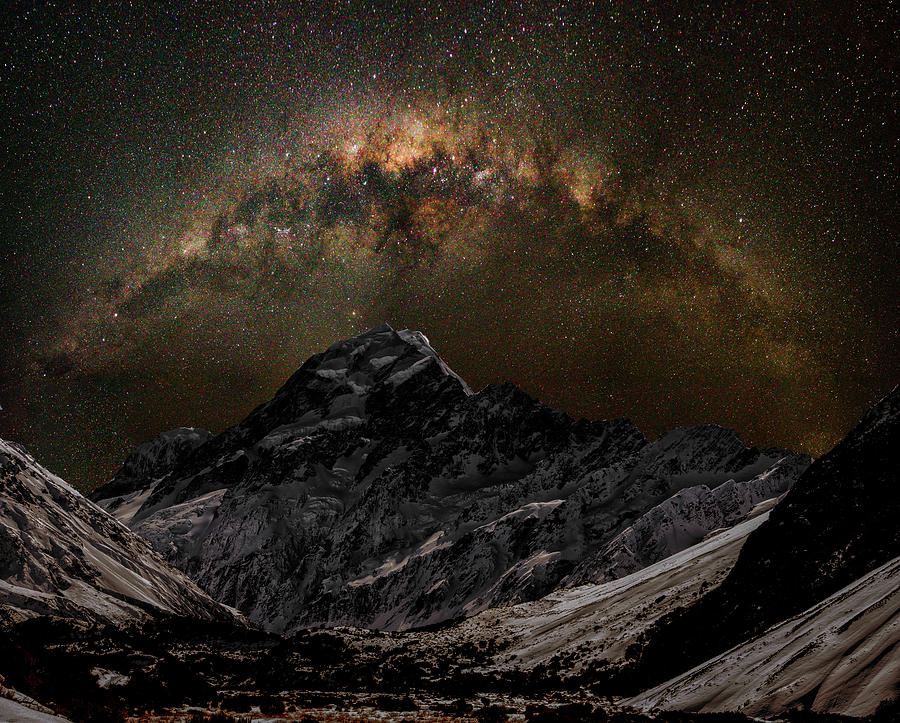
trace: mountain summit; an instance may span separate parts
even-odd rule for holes
[[[280,633],[326,624],[402,630],[471,615],[487,607],[537,598],[562,584],[621,576],[696,542],[711,530],[743,520],[758,502],[785,492],[810,460],[786,451],[748,449],[732,431],[711,425],[677,430],[650,444],[628,420],[578,421],[533,399],[512,384],[492,385],[475,393],[443,362],[422,333],[382,326],[332,346],[307,360],[273,397],[235,426],[210,439],[174,434],[180,453],[157,456],[172,462],[135,475],[133,463],[92,496],[219,600],[238,608],[263,627]],[[660,536],[648,532],[652,520],[664,519]],[[682,501],[657,509],[680,492]]]

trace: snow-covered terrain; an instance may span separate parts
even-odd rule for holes
[[[803,666],[819,666],[810,650],[821,649],[821,673],[826,676],[829,656],[839,659],[854,634],[858,641],[870,637],[866,628],[855,628],[835,634],[835,648],[827,652],[831,609],[820,615],[817,606],[830,597],[849,589],[900,554],[900,389],[896,388],[873,406],[854,429],[831,450],[810,465],[771,512],[769,520],[749,536],[734,567],[725,580],[696,603],[661,620],[642,643],[629,674],[651,686],[663,683],[797,616],[812,616],[805,643],[794,648],[790,640],[769,641],[773,661],[749,668],[741,685],[749,691],[747,701],[772,697],[776,707],[812,678]],[[837,701],[824,702],[827,686],[820,690],[814,685],[799,694],[798,701],[808,706],[815,700],[832,711],[841,709]],[[796,652],[796,666],[779,663],[781,646]],[[874,708],[885,692],[876,686],[867,689]],[[893,642],[885,648],[885,659],[872,665],[872,671],[890,662]],[[722,670],[732,665],[735,676],[740,677],[740,661],[722,660]],[[782,678],[787,687],[776,695],[767,685]],[[853,599],[865,609],[865,598],[874,588],[870,587]],[[851,666],[844,666],[849,691],[853,689]],[[758,650],[737,648],[735,655],[755,655]],[[815,633],[820,627],[826,637],[819,639]],[[754,672],[762,677],[751,683]],[[851,659],[864,649],[862,643]],[[874,578],[867,585],[878,585]]]
[[[62,718],[50,713],[40,711],[4,697],[0,697],[0,721],[4,721],[4,723],[68,723],[68,719]]]
[[[784,493],[810,460],[786,451],[748,449],[733,431],[710,425],[679,429],[650,444],[628,420],[579,422],[534,400],[513,385],[489,386],[476,394],[442,361],[421,333],[384,326],[332,346],[307,361],[275,395],[236,426],[211,439],[193,430],[177,430],[140,448],[122,472],[92,497],[143,537],[218,600],[241,609],[254,622],[279,633],[320,625],[350,625],[398,630],[473,615],[492,606],[536,599],[562,585],[617,578],[691,545],[712,530],[739,522],[758,501]],[[167,452],[167,439],[178,443],[176,452]]]
[[[795,455],[784,455],[776,462],[757,475],[745,481],[729,480],[712,488],[704,484],[682,489],[648,511],[596,553],[585,558],[563,582],[568,585],[614,580],[690,547],[714,530],[731,527],[748,516],[755,507],[766,501],[775,502],[779,495],[788,490],[808,464],[808,459]]]
[[[227,611],[212,600],[182,573],[168,566],[147,543],[84,497],[65,482],[42,467],[20,446],[0,439],[0,614],[8,622],[40,614],[70,615],[86,620],[130,620],[146,618],[148,609],[214,619],[228,616]]]
[[[816,605],[770,629],[762,635],[722,654],[676,678],[642,694],[626,703],[645,710],[656,708],[710,712],[717,711],[739,711],[758,716],[774,715],[803,703],[814,711],[859,716],[872,715],[880,702],[900,695],[900,558],[896,558]]]
[[[159,476],[188,457],[195,449],[211,439],[213,435],[205,430],[186,427],[166,431],[158,435],[153,439],[135,448],[127,457],[123,465],[106,485],[109,493],[119,495],[134,495],[146,487],[146,480]]]
[[[7,687],[4,677],[0,674],[0,721],[7,723],[53,723],[57,722],[64,723],[68,720],[54,715],[51,709],[39,703],[29,696],[25,695],[13,688]]]
[[[600,698],[631,693],[669,679],[626,703],[645,710],[737,711],[774,716],[793,706],[864,716],[897,693],[900,676],[900,548],[897,443],[900,432],[900,388],[878,403],[840,444],[816,462],[784,450],[747,448],[734,432],[711,424],[677,429],[649,443],[629,421],[578,422],[506,384],[474,393],[443,363],[421,334],[382,327],[337,345],[309,360],[272,399],[220,436],[181,427],[140,446],[96,496],[127,528],[35,462],[20,446],[0,440],[0,608],[2,672],[13,686],[44,702],[68,700],[59,710],[73,718],[157,699],[210,701],[229,688],[251,696],[263,688],[295,706],[307,690],[428,690],[456,696],[491,690],[527,709],[521,686],[582,696],[592,715]],[[50,721],[49,713],[11,688],[0,691],[0,716]],[[234,604],[269,632],[249,630],[186,575],[224,603]],[[153,547],[188,574],[167,566]]]
[[[588,584],[554,592],[537,601],[488,610],[453,628],[431,634],[436,638],[430,645],[447,645],[464,640],[499,639],[503,652],[494,660],[498,669],[529,669],[539,665],[551,665],[568,675],[579,674],[589,667],[620,662],[629,646],[659,618],[677,607],[689,604],[710,587],[719,583],[732,567],[747,536],[768,518],[768,512],[764,511],[746,521],[713,534],[699,544],[616,580],[600,584]]]

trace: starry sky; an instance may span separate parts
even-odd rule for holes
[[[0,266],[0,436],[23,442],[49,467],[86,490],[105,480],[132,446],[176,425],[225,429],[267,398],[310,354],[382,322],[423,330],[444,359],[475,387],[510,379],[546,403],[587,418],[628,416],[650,437],[677,426],[711,421],[734,428],[750,443],[824,453],[898,380],[897,79],[898,17],[889,4],[630,2],[347,3],[319,2],[196,3],[3,3],[2,16],[3,149]]]

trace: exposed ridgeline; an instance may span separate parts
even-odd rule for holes
[[[650,444],[628,420],[577,421],[538,402],[513,385],[489,386],[476,394],[446,366],[421,333],[382,326],[333,346],[309,359],[273,397],[236,426],[179,454],[164,454],[165,444],[149,445],[172,463],[148,464],[144,479],[122,473],[91,497],[139,533],[215,598],[238,608],[267,630],[289,633],[303,627],[347,625],[401,630],[469,616],[492,606],[535,599],[562,585],[620,576],[695,543],[710,531],[743,520],[758,502],[785,492],[810,460],[786,451],[747,448],[733,431],[710,425],[675,430]]]
[[[142,539],[38,463],[20,445],[0,440],[0,623],[12,623],[40,615],[66,616],[81,622],[124,622],[142,620],[154,615],[177,615],[210,620],[232,621],[234,616],[199,589],[193,581],[167,563]]]
[[[635,687],[662,681],[764,631],[771,626],[812,607],[900,555],[900,387],[896,387],[864,416],[861,422],[835,448],[809,466],[764,525],[750,535],[734,567],[721,586],[689,608],[674,613],[649,632],[640,658],[632,669]]]

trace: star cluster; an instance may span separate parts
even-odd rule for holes
[[[712,422],[734,427],[750,442],[822,453],[897,377],[896,110],[895,53],[898,23],[873,7],[839,11],[818,3],[705,5],[693,3],[259,3],[228,5],[29,4],[4,8],[4,111],[7,121],[0,279],[0,435],[25,442],[55,469],[87,488],[101,482],[131,446],[168,427],[190,424],[220,430],[266,399],[309,354],[383,321],[424,330],[447,362],[474,386],[510,379],[549,404],[589,417],[629,416],[650,436],[677,425]]]

